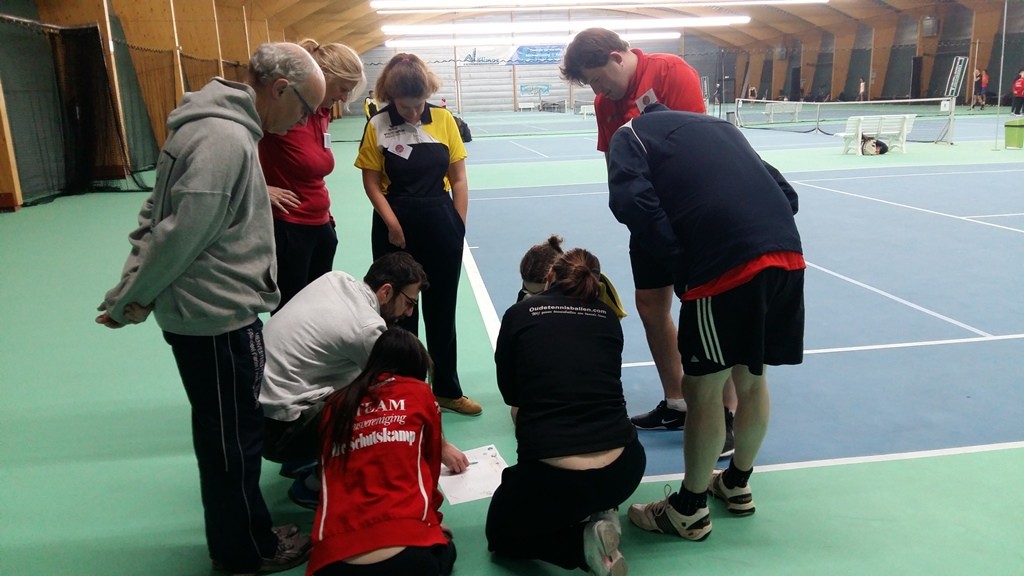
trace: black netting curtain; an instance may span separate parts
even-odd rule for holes
[[[26,204],[58,194],[82,193],[93,189],[99,180],[122,180],[128,165],[127,154],[120,127],[120,116],[115,107],[98,27],[62,28],[0,14],[0,64],[23,196]]]
[[[89,191],[96,180],[114,180],[124,178],[127,152],[121,136],[120,119],[114,104],[98,26],[79,28],[67,28],[48,35],[54,58],[54,63],[65,121],[64,145],[67,179],[64,193],[77,193]]]
[[[214,77],[220,74],[218,59],[203,59],[181,54],[181,63],[184,76],[185,87],[184,88],[186,92],[198,91]]]
[[[917,45],[898,45],[891,48],[886,76],[881,95],[882,99],[910,98],[911,71],[913,59],[917,52]]]

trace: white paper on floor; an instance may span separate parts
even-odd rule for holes
[[[442,465],[439,483],[441,489],[449,503],[453,505],[491,497],[500,484],[502,470],[508,466],[494,445],[490,445],[464,451],[470,463],[466,471],[460,474],[452,474],[448,468]]]

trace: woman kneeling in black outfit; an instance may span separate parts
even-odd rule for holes
[[[506,469],[489,507],[486,530],[490,551],[510,557],[543,560],[568,569],[582,568],[598,575],[626,575],[627,567],[618,547],[621,532],[617,507],[635,491],[644,473],[647,458],[627,415],[620,377],[623,336],[617,312],[599,299],[602,289],[599,261],[584,249],[573,249],[557,258],[548,275],[548,290],[512,306],[504,315],[495,352],[498,386],[515,420],[519,463]]]

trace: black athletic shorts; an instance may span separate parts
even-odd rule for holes
[[[711,374],[738,365],[745,365],[755,375],[763,374],[764,365],[801,364],[803,355],[804,313],[803,287],[805,270],[788,271],[781,268],[768,268],[759,273],[747,283],[719,295],[683,302],[680,312],[678,342],[684,373],[696,376]]]
[[[630,261],[634,280],[635,289],[653,289],[662,288],[673,285],[674,281],[672,273],[664,264],[638,242],[635,237],[631,236],[629,246]]]

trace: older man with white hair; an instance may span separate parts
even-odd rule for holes
[[[198,463],[208,549],[215,569],[237,574],[267,573],[288,569],[307,560],[310,540],[293,525],[274,527],[259,486],[264,421],[258,398],[265,361],[260,314],[274,309],[279,300],[270,200],[258,158],[257,143],[265,133],[283,134],[315,112],[310,104],[322,102],[325,92],[324,75],[307,51],[292,43],[261,44],[250,60],[248,80],[242,84],[215,77],[199,91],[187,94],[168,118],[169,135],[158,160],[155,187],[139,213],[139,227],[129,236],[132,247],[118,284],[107,293],[95,322],[114,328],[145,321],[151,310],[173,352],[192,411],[193,444]]]

